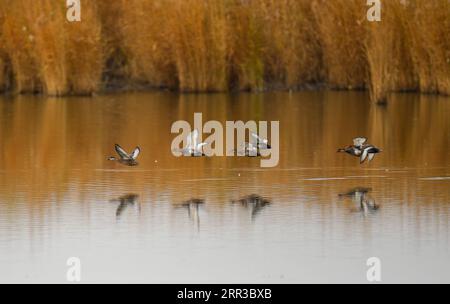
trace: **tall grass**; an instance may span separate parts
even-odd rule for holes
[[[437,1],[415,0],[416,9],[411,8],[408,10],[407,29],[407,37],[410,47],[411,54],[415,75],[417,76],[418,86],[420,90],[432,93],[439,93],[450,94],[450,1]]]
[[[240,90],[291,89],[320,85],[341,89],[368,89],[373,101],[385,101],[390,91],[413,90],[429,93],[450,94],[450,2],[446,0],[383,0],[381,22],[367,22],[365,0],[151,0],[82,1],[81,22],[69,23],[66,19],[65,1],[1,0],[0,8],[0,90],[22,93],[41,92],[52,95],[87,94],[110,88],[132,88],[153,87],[192,92]]]
[[[345,89],[364,88],[367,84],[368,66],[364,44],[367,34],[366,10],[365,1],[355,0],[336,0],[332,1],[322,0],[312,2],[312,6],[317,23],[319,34],[319,39],[323,55],[325,75],[324,76],[324,81],[334,88]]]
[[[18,93],[41,92],[52,95],[61,95],[71,93],[88,94],[101,88],[100,78],[103,65],[103,55],[101,34],[101,28],[96,8],[92,1],[82,1],[85,21],[76,24],[66,22],[65,2],[42,0],[38,2],[26,0],[4,0],[0,2],[1,23],[1,39],[0,54],[4,53],[3,62],[9,63],[11,72],[7,75],[3,74],[1,78],[10,77],[9,81],[14,85],[10,88]]]

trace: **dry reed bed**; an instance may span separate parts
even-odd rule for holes
[[[77,94],[89,94],[110,87],[162,87],[184,91],[262,90],[275,88],[294,89],[320,84],[339,89],[369,89],[372,100],[384,101],[390,91],[413,90],[429,93],[450,94],[450,2],[446,0],[382,0],[382,22],[367,22],[365,1],[357,0],[182,0],[140,0],[92,1],[82,0],[82,21],[73,23],[66,22],[65,1],[1,0],[0,5],[0,90],[19,93],[40,92],[52,95]]]

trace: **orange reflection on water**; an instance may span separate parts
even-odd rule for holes
[[[67,236],[75,238],[116,229],[113,223],[128,220],[134,224],[128,228],[142,240],[132,244],[147,250],[145,241],[161,229],[181,243],[188,224],[196,224],[195,232],[212,236],[237,232],[237,237],[251,233],[254,240],[279,238],[286,234],[291,236],[277,246],[291,250],[306,250],[328,256],[340,248],[342,254],[359,254],[380,243],[380,252],[388,253],[392,246],[402,246],[392,255],[400,257],[403,250],[414,255],[432,248],[439,253],[448,252],[450,188],[450,102],[446,97],[405,94],[393,95],[388,105],[382,108],[368,102],[366,92],[304,92],[296,93],[181,95],[170,93],[131,93],[83,98],[49,98],[32,96],[4,97],[0,103],[0,248],[7,248],[6,259],[13,251],[15,242],[30,247],[30,251],[37,255],[48,249],[48,243],[61,242]],[[260,168],[259,160],[245,157],[177,158],[170,153],[171,142],[175,135],[170,133],[171,124],[178,119],[193,122],[194,112],[203,112],[203,121],[216,120],[224,123],[228,120],[275,120],[280,122],[280,163],[275,168]],[[355,136],[367,136],[370,142],[384,150],[370,163],[360,164],[357,158],[335,152],[337,148],[348,145]],[[356,187],[371,187],[370,196],[380,207],[376,212],[354,216],[359,206],[351,199],[341,199],[338,195]],[[126,167],[106,159],[114,153],[115,142],[130,150],[139,145],[142,150],[137,167]],[[233,203],[252,194],[258,195],[271,202],[256,212],[254,203],[238,204]],[[107,244],[120,240],[120,244],[127,248],[129,239],[110,236],[101,239]],[[179,208],[193,199],[205,202],[188,208]],[[269,242],[257,245],[254,250],[267,245],[268,253],[278,247]],[[137,198],[132,204],[123,203],[125,197]],[[91,250],[89,243],[82,243],[85,251]],[[320,240],[320,244],[308,241],[309,237]],[[406,239],[399,244],[393,245],[398,238]],[[161,245],[162,240],[158,238],[151,242]],[[427,247],[430,239],[436,247]],[[173,251],[182,250],[174,245]]]

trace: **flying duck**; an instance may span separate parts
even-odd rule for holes
[[[261,137],[254,133],[251,133],[251,135],[256,141],[256,145],[260,150],[271,149],[271,145],[269,144],[268,139],[264,138]]]
[[[112,156],[108,158],[108,160],[113,161],[117,161],[122,164],[124,165],[131,166],[135,166],[139,164],[136,160],[138,156],[140,153],[140,148],[136,147],[131,154],[128,154],[120,145],[116,144],[115,145],[115,150],[119,156],[121,158],[117,158]]]
[[[198,143],[198,139],[199,133],[197,129],[196,129],[189,133],[188,136],[186,140],[186,147],[180,150],[183,154],[185,156],[189,156],[196,157],[205,156],[205,155],[202,150],[202,147],[206,145],[206,143]]]
[[[382,149],[378,148],[373,145],[367,144],[369,145],[363,145],[361,149],[362,151],[362,153],[360,159],[360,163],[363,163],[367,158],[369,163],[373,158],[374,158],[375,154],[382,152]]]
[[[344,152],[354,156],[359,157],[360,156],[362,151],[361,150],[362,145],[367,141],[367,139],[362,137],[358,137],[353,139],[353,145],[348,146],[343,148],[340,148],[336,151],[339,152]]]
[[[358,137],[353,139],[353,145],[348,146],[344,148],[340,148],[336,151],[339,152],[344,152],[356,157],[360,157],[360,163],[363,163],[368,157],[368,161],[371,161],[377,153],[381,152],[382,150],[370,144],[366,144],[367,140],[367,138],[363,137]]]

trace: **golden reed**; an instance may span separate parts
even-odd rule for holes
[[[65,1],[45,0],[0,0],[0,90],[19,93],[40,92],[51,95],[89,94],[111,88],[166,88],[189,92],[207,92],[237,90],[294,89],[320,85],[341,89],[369,89],[373,101],[384,101],[390,91],[410,90],[428,93],[450,94],[450,0],[382,0],[381,22],[368,22],[366,0],[93,0],[81,0],[81,22],[70,23],[66,19]]]

